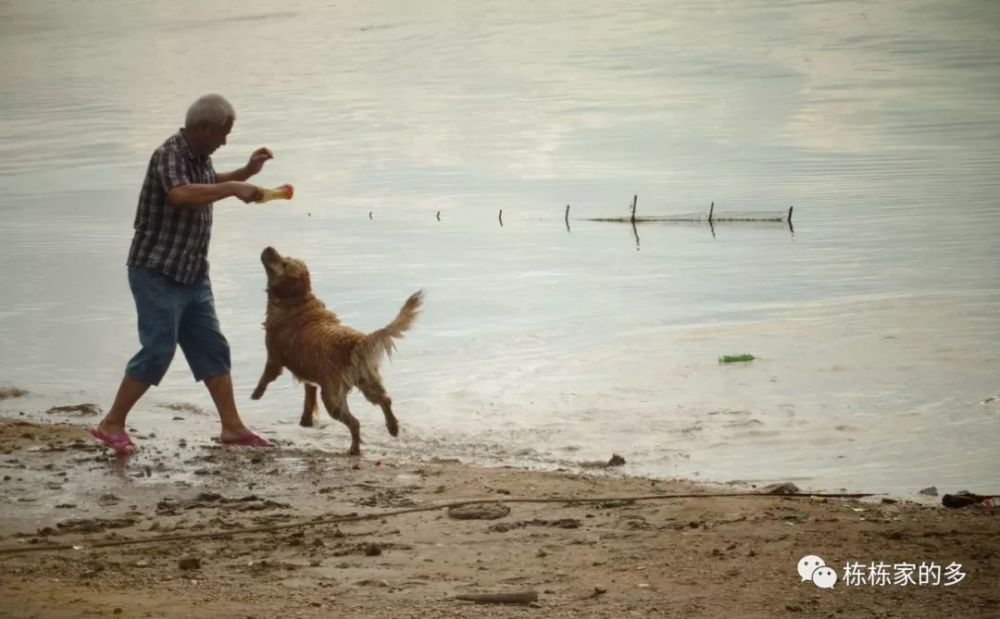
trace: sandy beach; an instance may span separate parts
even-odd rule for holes
[[[114,457],[86,434],[96,411],[79,406],[80,423],[39,423],[29,410],[0,420],[4,515],[0,529],[0,615],[7,617],[75,617],[112,615],[143,617],[724,617],[945,617],[995,617],[1000,611],[997,575],[1000,571],[1000,515],[997,508],[978,506],[953,510],[883,497],[844,499],[776,495],[667,498],[667,494],[763,493],[748,483],[714,486],[625,476],[618,467],[546,471],[475,467],[429,455],[422,461],[371,460],[282,444],[274,449],[223,448],[209,442],[168,444],[153,433],[135,435],[143,450],[130,458]],[[807,554],[822,557],[839,575],[833,589],[822,589],[798,576],[796,563]],[[893,584],[896,564],[938,565],[923,583]],[[480,603],[458,599],[462,594],[523,594],[524,604]],[[864,583],[843,581],[848,562],[863,565]],[[890,581],[878,583],[867,573],[871,563],[886,563]],[[961,579],[943,569],[960,563]],[[484,502],[448,509],[444,506],[470,501]]]

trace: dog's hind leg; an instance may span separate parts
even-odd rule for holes
[[[267,386],[277,378],[282,372],[282,366],[274,362],[269,358],[266,364],[257,386],[251,396],[251,399],[256,400],[260,399],[263,395]]]
[[[351,434],[351,445],[349,453],[355,455],[360,455],[360,423],[350,412],[347,403],[347,392],[343,389],[337,389],[326,386],[322,386],[319,391],[327,412],[331,417],[340,421],[347,426]]]
[[[317,386],[307,383],[304,385],[305,395],[303,411],[300,421],[300,425],[304,427],[310,427],[314,424],[315,414],[317,407]]]
[[[373,404],[380,406],[383,412],[387,429],[391,436],[396,437],[399,431],[398,422],[391,408],[391,399],[388,395],[378,376],[365,376],[359,380],[357,385],[367,400]]]

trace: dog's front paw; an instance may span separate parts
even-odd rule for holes
[[[264,393],[263,389],[258,388],[252,393],[251,398],[253,400],[258,400],[262,397]]]
[[[309,417],[302,417],[300,420],[300,426],[305,427],[311,427],[315,424],[311,416]]]

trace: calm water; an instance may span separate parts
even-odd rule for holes
[[[263,365],[264,276],[257,257],[267,243],[310,263],[318,294],[351,325],[370,330],[386,323],[413,289],[427,290],[427,310],[384,372],[405,430],[400,441],[387,440],[376,408],[352,400],[372,453],[412,453],[551,467],[622,453],[633,473],[724,480],[797,479],[805,486],[910,493],[925,486],[995,492],[1000,468],[1000,405],[981,402],[1000,393],[1000,177],[1000,4],[986,0],[889,2],[692,2],[608,3],[482,2],[465,8],[358,2],[219,2],[75,2],[0,1],[0,321],[0,381],[43,394],[19,407],[94,400],[106,408],[137,339],[124,265],[138,192],[150,152],[181,124],[185,108],[197,95],[214,90],[229,96],[240,114],[229,144],[214,157],[218,170],[236,168],[260,144],[277,153],[257,182],[297,186],[293,202],[253,206],[219,202],[210,259],[220,317],[234,350],[234,374],[245,418],[272,436],[344,450],[348,440],[338,423],[311,432],[298,429],[300,387],[282,377],[259,403],[248,398]],[[162,405],[184,401],[212,409],[179,354],[163,386],[143,400],[131,423],[160,437],[213,433],[212,415],[190,415],[180,423]],[[642,215],[704,212],[713,200],[718,212],[795,210],[795,232],[780,224],[653,224],[630,226],[583,221],[587,217],[624,215],[634,193]],[[746,352],[760,359],[742,367],[719,366],[718,355]],[[565,204],[572,204],[570,229],[562,222]]]

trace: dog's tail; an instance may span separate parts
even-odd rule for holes
[[[352,365],[362,365],[375,370],[383,356],[390,357],[395,348],[394,339],[402,337],[404,332],[409,329],[416,317],[421,306],[424,292],[420,289],[408,298],[393,321],[384,327],[366,335],[358,344],[353,351]]]

